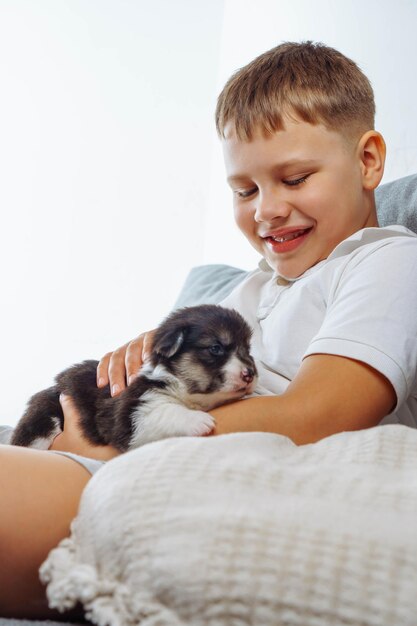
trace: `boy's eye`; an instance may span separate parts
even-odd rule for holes
[[[298,179],[292,180],[285,180],[283,181],[285,185],[292,186],[297,186],[307,181],[308,175],[307,175]]]
[[[258,188],[251,188],[253,189],[243,190],[235,190],[234,193],[240,198],[247,198],[256,193],[257,189]]]

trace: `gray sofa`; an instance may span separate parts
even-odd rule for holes
[[[200,266],[192,269],[178,298],[175,306],[185,306],[203,303],[217,303],[230,292],[233,287],[241,280],[246,273],[242,270],[237,268],[221,265]],[[417,175],[412,175],[384,185],[377,190],[376,195],[378,214],[380,225],[402,224],[417,233]],[[0,617],[0,626],[57,626],[71,623],[65,622],[7,619]],[[7,442],[7,432],[3,430],[3,442]]]

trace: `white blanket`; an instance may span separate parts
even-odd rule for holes
[[[263,433],[246,433],[207,438],[178,438],[150,444],[112,460],[92,478],[83,495],[79,515],[73,524],[71,537],[62,541],[41,567],[41,579],[48,584],[49,606],[63,610],[81,601],[94,624],[117,626],[247,626],[417,626],[417,431],[404,426],[387,425],[360,432],[338,434],[315,444],[298,447],[285,437]]]

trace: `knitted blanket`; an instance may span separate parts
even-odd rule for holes
[[[249,626],[417,626],[417,431],[404,426],[388,425],[359,432],[341,433],[314,444],[297,447],[286,437],[263,433],[242,433],[209,438],[179,438],[153,443],[121,456],[105,465],[91,480],[83,495],[79,514],[73,524],[71,537],[62,541],[41,567],[41,579],[48,584],[49,606],[63,610],[81,600],[92,622],[102,626]]]

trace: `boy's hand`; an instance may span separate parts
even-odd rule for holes
[[[118,450],[112,446],[108,445],[94,445],[90,443],[84,438],[79,425],[80,415],[71,397],[61,393],[60,401],[64,415],[64,431],[55,438],[49,449],[52,450],[58,450],[70,452],[91,458],[102,460],[108,460],[120,454]]]
[[[108,353],[101,359],[97,368],[97,383],[98,387],[103,387],[110,383],[111,396],[116,396],[136,377],[145,360],[149,357],[155,331],[153,330],[142,334],[114,351]]]

